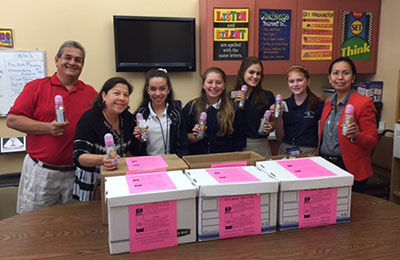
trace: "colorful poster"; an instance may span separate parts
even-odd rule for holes
[[[332,60],[333,33],[334,11],[314,10],[302,10],[302,26],[301,49],[301,60]]]
[[[130,235],[129,240],[131,253],[136,252],[160,248],[176,246],[178,242],[177,241],[177,201],[164,201],[162,202],[158,202],[142,204],[132,205],[129,206],[129,231]]]
[[[348,57],[354,60],[370,60],[372,30],[373,18],[373,12],[343,12],[343,24],[341,50],[341,57]]]
[[[228,183],[249,182],[257,182],[261,181],[250,173],[240,167],[230,167],[228,168],[216,168],[206,169],[206,172],[212,176],[217,182],[222,183]]]
[[[126,178],[129,190],[131,194],[147,192],[159,191],[166,190],[172,190],[177,188],[168,175],[169,174],[163,173],[140,174],[136,175],[126,175]]]
[[[226,196],[220,196],[218,201],[219,211],[219,236],[221,239],[234,237],[254,235],[261,234],[261,203],[260,194],[247,194],[249,195]]]
[[[242,9],[238,9],[214,8],[214,26],[213,30],[214,38],[213,36],[214,48],[214,60],[241,60],[248,56],[248,41],[249,37],[248,33],[249,21],[249,9],[246,8]]]
[[[151,169],[167,169],[168,165],[162,157],[163,156],[140,156],[138,157],[128,157],[127,156],[126,161],[129,171],[143,171],[141,172]]]
[[[0,47],[7,47],[12,48],[13,46],[13,36],[12,29],[8,29],[0,28]]]
[[[290,43],[291,21],[291,10],[278,10],[260,9],[259,12],[259,60],[290,60]]]
[[[337,188],[326,188],[328,189],[305,190],[299,190],[299,213],[298,218],[299,228],[302,228],[320,226],[334,224],[336,223],[337,209]]]
[[[296,160],[287,160],[277,161],[277,163],[290,172],[298,178],[310,178],[321,177],[336,176],[336,174],[330,171],[329,170],[310,159],[298,159]]]

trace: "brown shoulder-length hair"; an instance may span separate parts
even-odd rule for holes
[[[211,73],[216,73],[220,75],[225,85],[225,88],[223,92],[220,97],[221,102],[217,114],[217,118],[219,125],[220,131],[216,134],[219,136],[224,136],[233,133],[234,129],[235,110],[231,100],[228,96],[226,91],[227,87],[227,80],[225,72],[221,69],[217,67],[210,67],[203,73],[202,78],[202,82],[203,86],[207,76]],[[208,104],[206,93],[202,87],[201,93],[199,97],[191,101],[192,102],[192,106],[189,113],[193,113],[193,108],[194,106],[197,112],[196,117],[199,121],[200,114],[207,111],[206,106],[214,104]]]
[[[268,104],[267,96],[263,93],[262,84],[262,83],[264,76],[264,72],[263,74],[264,69],[262,63],[257,57],[252,57],[252,56],[246,58],[242,60],[241,66],[239,67],[235,88],[235,90],[240,90],[242,85],[246,84],[244,79],[244,75],[248,68],[253,65],[255,64],[259,64],[261,68],[261,77],[259,82],[255,88],[253,89],[253,93],[252,106],[256,108],[255,109],[259,111],[263,111],[267,109],[272,104]]]
[[[312,92],[309,86],[308,85],[306,90],[309,97],[309,101],[308,103],[307,110],[310,111],[316,109],[321,101],[321,99]],[[288,79],[289,73],[294,72],[300,73],[301,74],[308,80],[310,79],[310,75],[307,69],[304,67],[300,65],[294,65],[287,70],[286,76]]]

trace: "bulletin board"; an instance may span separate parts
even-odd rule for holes
[[[0,50],[0,116],[6,116],[10,108],[14,103],[15,100],[23,89],[25,84],[35,79],[46,77],[45,51],[36,50],[30,51],[6,50]]]

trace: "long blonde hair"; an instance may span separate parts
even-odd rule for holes
[[[217,113],[217,118],[219,125],[220,131],[216,134],[219,136],[224,136],[233,133],[234,129],[233,123],[235,118],[235,112],[234,107],[231,100],[227,95],[226,88],[227,81],[225,72],[221,69],[217,67],[211,67],[206,70],[202,76],[202,83],[203,85],[209,73],[216,73],[220,75],[225,85],[225,88],[223,92],[220,97],[221,101],[220,106]],[[196,117],[199,121],[199,119],[201,112],[207,112],[206,106],[213,104],[208,104],[207,97],[204,89],[202,88],[200,96],[192,101],[192,105],[189,114],[193,113],[193,107],[195,107],[197,111]]]

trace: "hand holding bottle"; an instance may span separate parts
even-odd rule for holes
[[[274,108],[274,117],[277,118],[282,114],[282,96],[279,94],[277,94]]]
[[[138,138],[140,140],[144,142],[148,141],[147,140],[147,133],[148,127],[147,123],[144,119],[142,114],[141,113],[137,113],[136,116],[137,123],[140,135],[140,139]],[[135,137],[137,137],[137,133],[134,132]],[[136,127],[135,130],[133,131],[136,131]]]
[[[264,114],[263,118],[261,118],[260,127],[259,125],[258,134],[261,135],[268,135],[270,131],[270,128],[265,124],[269,123],[271,115],[271,114],[270,110],[267,109]],[[271,128],[272,130],[272,125]]]
[[[240,100],[238,105],[239,109],[242,109],[240,110],[244,109],[245,103],[246,94],[248,89],[247,85],[242,85],[240,92],[241,93],[243,94],[243,99]]]
[[[356,139],[359,133],[359,129],[355,122],[354,121],[354,108],[351,104],[347,104],[345,108],[345,114],[342,129],[342,134],[348,137],[353,143],[355,139]]]
[[[106,155],[104,159],[103,158],[103,163],[106,169],[108,170],[116,168],[118,168],[118,156],[114,142],[113,136],[109,133],[106,133],[104,137],[106,151]]]
[[[56,95],[55,98],[55,103],[56,121],[59,122],[64,122],[66,121],[65,116],[65,111],[64,107],[63,100],[62,96],[58,95]]]
[[[195,135],[198,140],[200,140],[204,139],[205,132],[206,130],[206,126],[207,114],[206,112],[202,112],[200,115],[198,127],[197,135]]]

